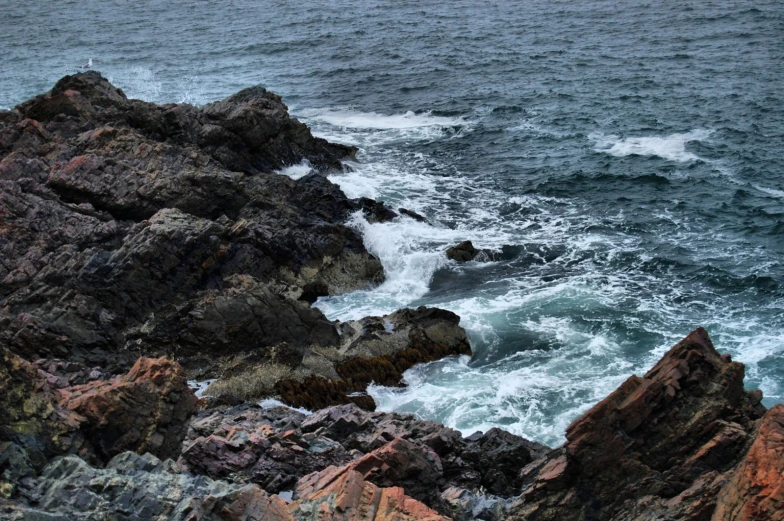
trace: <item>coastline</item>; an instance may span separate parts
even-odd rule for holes
[[[741,510],[758,514],[782,498],[772,482],[761,489],[749,469],[765,463],[781,470],[783,455],[771,449],[782,434],[782,406],[764,412],[760,393],[743,392],[743,366],[717,354],[705,332],[698,329],[669,352],[643,379],[634,377],[570,426],[565,446],[553,450],[497,430],[467,437],[431,423],[359,410],[375,407],[362,393],[369,383],[399,384],[403,371],[417,363],[470,352],[466,336],[453,312],[434,309],[401,310],[390,316],[334,323],[310,305],[315,298],[369,287],[383,280],[381,263],[365,249],[361,236],[343,223],[356,210],[377,221],[397,218],[395,211],[371,200],[350,200],[323,175],[356,151],[315,138],[305,126],[289,117],[279,96],[253,88],[199,109],[186,105],[159,106],[129,99],[94,72],[64,78],[49,92],[0,115],[3,230],[10,262],[4,265],[0,321],[7,396],[13,397],[2,423],[3,507],[11,517],[77,508],[55,484],[67,478],[116,479],[116,473],[139,472],[125,486],[158,491],[177,488],[160,476],[165,472],[190,483],[193,498],[211,497],[223,486],[232,492],[193,519],[210,519],[219,509],[303,520],[323,508],[328,519],[385,502],[393,514],[409,518],[473,519],[480,504],[483,519],[638,519],[641,511],[685,519],[730,519]],[[197,375],[241,382],[199,405],[186,380]],[[306,420],[291,411],[260,412],[242,401],[278,395],[292,406],[322,409]],[[296,181],[273,172],[307,160],[316,171]],[[266,493],[291,486],[296,490],[292,504]],[[95,516],[108,515],[114,502],[94,499]],[[185,507],[172,499],[155,508],[186,515]],[[217,480],[206,487],[192,483],[192,472]],[[246,396],[231,389],[247,389],[249,377],[259,388]],[[142,463],[126,449],[154,455]],[[197,423],[187,423],[200,406]]]

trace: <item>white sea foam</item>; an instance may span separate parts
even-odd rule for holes
[[[189,387],[194,390],[194,394],[199,398],[203,398],[204,393],[211,383],[212,383],[217,379],[209,379],[201,381],[192,380],[188,381]]]
[[[260,401],[258,403],[259,406],[265,409],[270,409],[272,408],[281,407],[297,411],[303,414],[307,415],[311,415],[312,411],[302,408],[292,407],[276,399],[272,398],[268,398]]]
[[[456,127],[464,124],[464,119],[434,116],[430,113],[416,113],[409,111],[403,114],[384,115],[372,112],[359,112],[347,110],[329,110],[315,116],[315,119],[321,120],[334,126],[353,129],[396,130],[438,126],[443,127]]]
[[[764,187],[754,183],[753,187],[760,191],[776,198],[784,198],[784,191],[776,189]]]
[[[309,162],[305,158],[301,163],[293,165],[288,166],[276,172],[276,173],[287,176],[295,180],[297,180],[303,177],[308,174],[312,171],[312,167]]]
[[[632,155],[649,156],[657,156],[672,161],[683,162],[701,159],[698,156],[686,150],[686,143],[705,140],[712,134],[711,130],[698,129],[685,133],[676,133],[665,136],[652,136],[620,138],[616,135],[591,134],[589,138],[595,142],[597,152],[603,152],[618,157],[623,157]]]

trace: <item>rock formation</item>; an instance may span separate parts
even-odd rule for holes
[[[436,423],[404,415],[372,412],[376,404],[364,392],[369,384],[400,385],[404,371],[416,364],[471,351],[457,314],[423,307],[349,322],[331,322],[311,304],[320,297],[372,286],[384,278],[380,264],[345,221],[355,211],[376,222],[423,216],[368,199],[350,200],[322,174],[356,151],[313,137],[305,126],[290,117],[278,96],[256,87],[204,107],[152,104],[130,99],[95,72],[64,77],[51,91],[0,114],[0,431],[0,519],[360,521],[468,520],[501,521],[784,521],[784,405],[764,410],[760,392],[743,390],[744,366],[717,352],[701,328],[673,347],[644,377],[633,376],[569,427],[564,445],[553,450],[498,429],[467,436]],[[496,258],[466,241],[447,252],[458,261]],[[216,378],[208,399],[197,401],[186,376]],[[307,160],[316,172],[295,181],[273,171]],[[263,408],[253,400],[269,396],[315,411],[311,415],[289,408]]]
[[[398,386],[403,371],[415,363],[471,352],[456,315],[419,310],[350,324],[334,324],[309,304],[319,297],[368,287],[383,280],[382,264],[366,250],[358,233],[344,224],[351,212],[364,211],[368,218],[387,221],[398,215],[381,203],[368,199],[350,200],[321,173],[341,168],[340,159],[352,157],[357,150],[313,137],[306,126],[290,117],[279,97],[261,88],[249,88],[227,99],[198,108],[187,105],[158,105],[129,99],[95,71],[62,78],[51,91],[0,115],[0,344],[30,361],[46,358],[117,374],[126,371],[140,355],[169,356],[180,362],[194,379],[235,375],[237,366],[260,374],[256,395],[279,394],[291,404],[314,408],[351,401],[373,409],[372,398],[348,396],[363,391],[370,380]],[[317,171],[296,181],[273,171],[305,160]],[[379,320],[393,328],[389,333],[378,329]],[[440,319],[443,332],[431,325]]]
[[[753,439],[760,433],[760,419],[765,413],[760,392],[746,392],[743,387],[744,366],[717,353],[704,330],[698,329],[672,348],[643,378],[632,376],[615,391],[567,428],[567,442],[562,448],[523,469],[523,494],[509,517],[510,521],[569,520],[597,519],[608,520],[681,520],[728,519],[721,510],[756,509],[755,501],[739,490],[737,482],[758,479],[743,469],[757,464],[748,460],[741,464],[752,443],[767,453],[767,442]],[[775,426],[777,414],[774,408],[761,425]],[[775,492],[754,489],[751,495],[776,496]],[[780,475],[774,479],[778,486],[784,485],[784,477]],[[783,462],[775,457],[767,465],[778,466]],[[770,429],[765,429],[764,438],[772,440]],[[718,497],[725,506],[717,510]]]

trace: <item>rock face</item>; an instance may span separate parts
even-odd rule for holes
[[[292,504],[291,509],[296,518],[335,520],[351,520],[368,519],[374,521],[396,520],[405,521],[421,520],[432,521],[450,521],[450,518],[440,515],[420,502],[406,496],[403,487],[380,487],[368,481],[362,473],[351,467],[337,468],[331,467],[323,471],[307,476],[297,484],[296,495],[299,499]]]
[[[0,344],[29,359],[58,358],[123,373],[141,353],[174,355],[184,362],[206,351],[212,354],[268,347],[284,342],[307,345],[334,341],[337,333],[321,313],[296,300],[308,284],[321,284],[324,293],[335,294],[373,285],[384,278],[380,262],[366,251],[358,234],[342,224],[359,207],[323,176],[315,173],[296,181],[272,171],[306,159],[317,170],[340,168],[340,159],[352,156],[356,150],[314,138],[306,126],[289,117],[279,97],[260,88],[247,89],[223,101],[198,108],[187,105],[157,105],[129,99],[94,71],[62,78],[50,92],[22,104],[0,118]]]
[[[769,410],[764,417],[757,433],[756,438],[745,458],[736,469],[730,480],[719,493],[716,510],[711,520],[716,521],[784,521],[784,405],[778,404]]]
[[[129,449],[142,453],[148,452],[162,458],[175,458],[179,455],[181,443],[187,431],[187,422],[195,411],[197,399],[188,386],[184,370],[177,364],[165,358],[154,359],[140,358],[128,374],[117,377],[109,381],[101,381],[65,388],[60,391],[59,406],[77,413],[86,419],[81,429],[103,461]]]
[[[56,388],[58,378],[37,369],[31,364],[5,350],[0,350],[0,393],[5,398],[0,413],[0,487],[6,496],[15,496],[18,483],[35,475],[51,457],[61,454],[77,454],[94,464],[101,464],[122,451],[150,452],[165,457],[177,457],[187,428],[187,421],[196,408],[196,397],[189,388],[182,368],[167,359],[140,359],[127,375],[70,387]]]
[[[723,519],[717,509],[717,498],[722,495],[725,511],[755,510],[758,488],[750,485],[749,492],[730,493],[733,468],[741,462],[751,445],[768,454],[768,439],[775,446],[776,419],[770,418],[763,423],[762,437],[752,444],[764,408],[759,404],[762,394],[745,392],[743,386],[744,366],[717,353],[704,330],[698,329],[675,346],[642,378],[633,376],[567,429],[567,441],[563,448],[523,469],[524,492],[508,519],[515,520],[660,520],[669,519],[686,520]],[[735,479],[751,484],[760,479],[741,469]],[[755,469],[755,450],[741,467]],[[770,489],[759,496],[759,500],[777,495]],[[780,451],[778,463],[766,463],[766,469],[781,464]],[[782,486],[781,474],[772,481]]]

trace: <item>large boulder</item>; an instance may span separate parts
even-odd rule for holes
[[[268,351],[268,357],[247,356],[234,365],[244,365],[244,370],[227,372],[207,389],[206,395],[218,397],[240,393],[244,400],[276,395],[288,405],[315,410],[337,404],[354,403],[371,411],[376,405],[364,392],[371,383],[390,386],[402,386],[403,372],[416,364],[440,359],[447,356],[471,354],[465,330],[459,326],[460,318],[454,313],[436,308],[403,309],[383,317],[370,317],[334,325],[326,322],[321,314],[301,303],[283,307],[273,300],[257,297],[253,291],[244,290],[235,294],[239,309],[234,313],[218,313],[220,317],[232,315],[226,322],[238,321],[248,328],[247,336],[254,342],[274,340],[285,341],[287,345]],[[283,323],[291,325],[279,331],[274,329],[262,330],[258,316],[262,314],[292,314],[292,319]],[[212,336],[210,331],[194,337],[194,341],[206,339],[205,346],[208,350]],[[215,307],[224,302],[217,298],[209,302]],[[283,352],[289,353],[285,358],[277,355]],[[258,340],[259,333],[267,340]],[[253,300],[255,308],[246,302]]]
[[[175,458],[179,455],[181,443],[187,432],[187,422],[196,410],[197,399],[188,385],[184,370],[176,363],[165,358],[154,359],[140,358],[128,374],[106,381],[97,381],[60,390],[59,406],[85,417],[81,430],[103,460],[107,460],[124,451],[131,450],[141,453],[148,452],[160,458]]]

